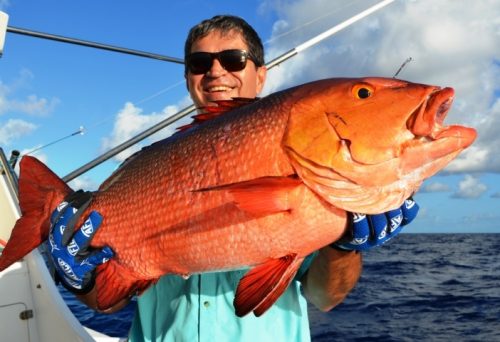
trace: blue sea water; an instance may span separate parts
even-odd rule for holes
[[[364,253],[364,269],[359,282],[344,302],[330,312],[324,313],[310,307],[311,332],[313,341],[500,341],[500,234],[402,234],[380,248]],[[82,305],[65,291],[63,295],[76,316],[83,324],[112,336],[126,336],[135,308],[133,301],[127,308],[113,315],[96,314]]]

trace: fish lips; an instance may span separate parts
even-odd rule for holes
[[[460,139],[462,148],[468,147],[474,140],[476,136],[476,132],[474,129],[456,125],[450,126],[443,126],[443,123],[450,109],[454,99],[454,89],[449,87],[441,89],[437,89],[430,94],[411,115],[407,122],[408,130],[414,134],[417,138],[422,137],[431,140],[437,140],[445,138],[455,137]]]
[[[454,96],[454,90],[448,87],[441,89],[436,89],[428,96],[412,114],[407,121],[407,128],[415,137],[410,141],[403,145],[401,157],[402,161],[402,168],[405,174],[413,169],[418,169],[425,164],[429,170],[435,170],[432,172],[427,172],[426,177],[430,176],[444,166],[463,150],[473,143],[477,135],[476,130],[472,128],[457,125],[443,126],[443,123],[451,107]]]

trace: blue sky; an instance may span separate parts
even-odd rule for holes
[[[387,7],[271,70],[264,94],[320,78],[342,76],[392,76],[408,56],[413,59],[398,76],[409,81],[453,87],[457,90],[454,105],[445,122],[474,126],[480,134],[475,144],[442,172],[426,181],[415,198],[421,207],[420,215],[405,231],[410,232],[500,232],[500,136],[497,132],[500,125],[500,2],[493,0],[480,0],[472,2],[447,0],[397,0]],[[84,128],[84,132],[34,153],[62,177],[119,143],[190,104],[183,80],[183,66],[175,64],[7,33],[3,56],[0,60],[0,146],[8,153],[14,149],[27,152]],[[255,27],[265,43],[267,61],[294,47],[377,2],[373,0],[343,1],[318,0],[178,1],[92,1],[0,0],[0,9],[9,14],[9,26],[22,28],[182,58],[184,39],[189,28],[203,19],[222,13],[240,15]],[[130,151],[75,179],[71,186],[95,189]],[[173,130],[169,127],[144,143],[168,136]]]

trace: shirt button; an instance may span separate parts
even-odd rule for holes
[[[208,308],[210,306],[210,302],[209,301],[205,301],[203,304],[204,304],[205,308]]]

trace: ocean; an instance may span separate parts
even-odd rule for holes
[[[488,342],[500,340],[500,234],[402,234],[382,247],[364,253],[364,269],[359,282],[343,303],[325,314],[310,306],[311,335],[313,341],[476,341]],[[63,296],[76,317],[85,325],[112,336],[126,336],[132,319],[135,307],[134,302],[116,314],[110,315],[98,314],[82,305],[70,294],[62,290]]]

